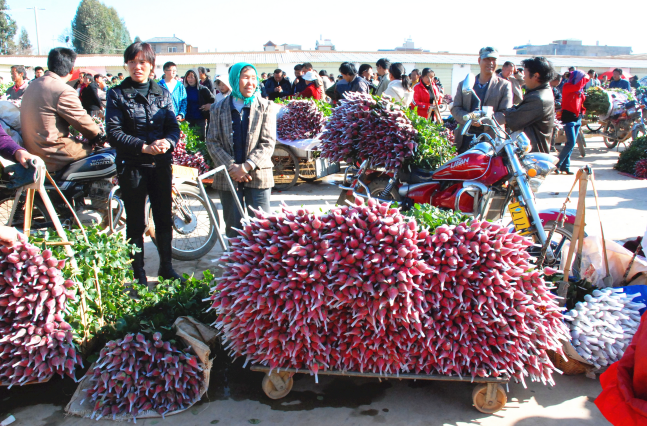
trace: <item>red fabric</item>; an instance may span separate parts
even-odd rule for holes
[[[603,390],[601,394],[596,398],[595,403],[607,420],[617,426],[647,426],[647,315],[643,315],[640,325],[629,346],[620,360],[612,365],[599,377]]]
[[[323,99],[322,98],[322,94],[320,90],[318,90],[314,83],[312,83],[306,87],[303,91],[299,93],[299,97],[306,98],[313,98],[319,100]]]
[[[589,80],[588,78],[582,78],[577,84],[565,83],[562,89],[562,110],[569,111],[577,115],[583,112],[583,104],[585,97],[583,90],[585,85]]]
[[[420,82],[414,86],[414,96],[413,101],[410,106],[411,109],[417,108],[417,114],[422,117],[426,118],[430,117],[429,110],[431,107],[431,98],[428,89]],[[440,92],[435,83],[432,81],[432,90],[436,100],[440,99]]]

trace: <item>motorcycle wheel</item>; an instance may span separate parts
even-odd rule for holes
[[[617,128],[614,123],[608,123],[603,132],[603,139],[605,144],[608,149],[614,149],[618,144],[618,139]]]
[[[566,257],[567,253],[566,242],[570,245],[573,237],[574,228],[574,224],[565,223],[563,227],[558,226],[555,230],[551,239],[551,247],[553,251],[555,260],[552,262],[544,261],[544,266],[550,266],[557,269],[563,270],[565,265],[561,258]],[[550,221],[544,224],[544,229],[547,235],[549,234],[555,222],[556,221]],[[530,247],[529,252],[533,257],[537,257],[539,254],[539,250],[535,247]],[[581,265],[576,252],[573,262],[574,266]],[[579,270],[574,268],[572,272],[572,275],[579,277]]]
[[[188,223],[183,220],[184,215],[174,200],[173,205],[173,226],[172,255],[173,259],[185,261],[198,259],[204,256],[213,248],[217,241],[216,220],[221,224],[215,207],[209,199],[205,200],[198,188],[188,185],[177,185],[177,189],[185,203],[185,205],[191,216]],[[151,207],[148,203],[149,233],[154,244],[156,244],[155,227]],[[216,216],[215,218],[210,215],[207,203],[211,203],[211,207]]]
[[[16,227],[21,230],[24,226],[24,202],[22,202],[14,217],[13,223],[11,225],[9,222],[11,211],[16,197],[11,196],[0,200],[0,224],[8,226]],[[39,195],[34,198],[34,206],[32,216],[31,230],[32,229],[54,228],[54,224],[49,215],[46,208]],[[22,200],[24,200],[24,192],[23,194]]]
[[[444,102],[439,105],[439,110],[441,113],[447,111],[448,109],[448,104]]]
[[[371,197],[377,198],[378,197],[387,200],[391,201],[400,202],[401,198],[395,185],[391,188],[390,192],[385,196],[379,195],[382,194],[386,188],[390,179],[389,177],[381,176],[371,181],[368,185],[370,192]],[[364,191],[362,190],[357,193],[364,193]]]
[[[602,123],[598,122],[593,122],[591,123],[587,123],[586,126],[590,132],[595,133],[597,133],[603,127]]]
[[[642,126],[636,127],[638,128],[633,129],[632,134],[632,141],[635,140],[640,137],[644,137],[647,136],[647,132],[644,126],[640,125]]]
[[[579,151],[581,157],[584,158],[586,155],[585,149],[586,143],[583,133],[582,134],[581,128],[577,136],[576,141]]]

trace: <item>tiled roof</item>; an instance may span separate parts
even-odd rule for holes
[[[149,43],[185,43],[184,41],[176,37],[156,37],[149,39],[144,41],[144,42]]]
[[[387,57],[393,62],[433,64],[464,64],[473,65],[477,64],[477,55],[407,51],[368,52],[323,51],[311,50],[299,50],[295,51],[247,52],[222,52],[158,54],[156,61],[159,65],[167,61],[172,61],[179,65],[226,64],[230,65],[239,62],[247,62],[260,65],[265,64],[289,64],[309,62],[313,63],[334,62],[374,63],[382,57]],[[575,66],[579,68],[647,68],[647,55],[625,55],[617,57],[587,57],[547,56],[555,67]],[[75,66],[80,67],[105,66],[123,66],[123,55],[78,55]],[[21,64],[27,66],[34,66],[47,64],[47,56],[16,56],[0,55],[0,64],[8,65]],[[500,63],[510,60],[517,64],[526,57],[522,55],[506,55],[499,58]]]

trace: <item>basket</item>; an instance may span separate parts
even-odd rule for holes
[[[549,358],[555,367],[556,368],[562,371],[564,375],[576,375],[583,374],[587,372],[588,366],[585,364],[572,358],[565,354],[569,361],[564,360],[562,356],[551,350],[546,350],[547,354]]]

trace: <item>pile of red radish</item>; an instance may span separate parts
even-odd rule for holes
[[[186,141],[182,139],[177,143],[172,155],[173,159],[173,164],[184,166],[188,167],[197,168],[201,174],[209,171],[209,166],[207,165],[203,156],[200,152],[193,154],[186,152]]]
[[[346,92],[346,98],[334,109],[331,117],[326,126],[327,131],[322,135],[321,156],[335,162],[343,161],[352,162],[359,160],[371,159],[371,164],[376,167],[384,167],[388,169],[398,169],[406,159],[413,155],[417,146],[415,139],[417,132],[400,106],[385,98],[375,98],[369,95],[356,92]]]
[[[66,374],[74,379],[75,365],[82,365],[81,357],[76,352],[71,327],[64,319],[67,299],[76,299],[76,285],[73,281],[64,279],[60,273],[66,261],[54,259],[50,250],[45,250],[41,253],[40,249],[28,243],[19,243],[11,247],[0,247],[0,383],[11,386],[47,381],[56,373],[61,375]]]
[[[294,100],[287,104],[284,111],[277,121],[277,134],[280,139],[291,140],[297,140],[314,138],[324,130],[326,120],[323,113],[318,108],[315,102],[311,100]]]
[[[194,404],[200,397],[204,380],[201,367],[196,356],[187,353],[178,349],[168,341],[161,341],[161,333],[154,333],[152,341],[146,339],[143,334],[127,334],[123,339],[108,342],[101,351],[99,358],[87,375],[91,379],[90,386],[86,390],[86,397],[81,404],[87,399],[93,406],[92,418],[112,417],[113,418],[125,416],[136,418],[138,414],[153,410],[162,415],[187,408]]]
[[[565,337],[566,328],[561,322],[562,315],[539,272],[528,272],[528,240],[497,225],[477,221],[452,227],[442,226],[432,235],[395,209],[371,199],[368,203],[334,208],[326,214],[318,216],[304,209],[271,214],[259,212],[239,232],[240,236],[230,240],[231,251],[221,258],[224,271],[211,296],[219,317],[214,324],[221,332],[232,354],[272,368],[305,368],[316,374],[320,370],[341,370],[395,374],[403,372],[469,376],[509,376],[523,382],[525,376],[551,384],[553,367],[546,355],[546,349],[561,351],[558,340]]]

